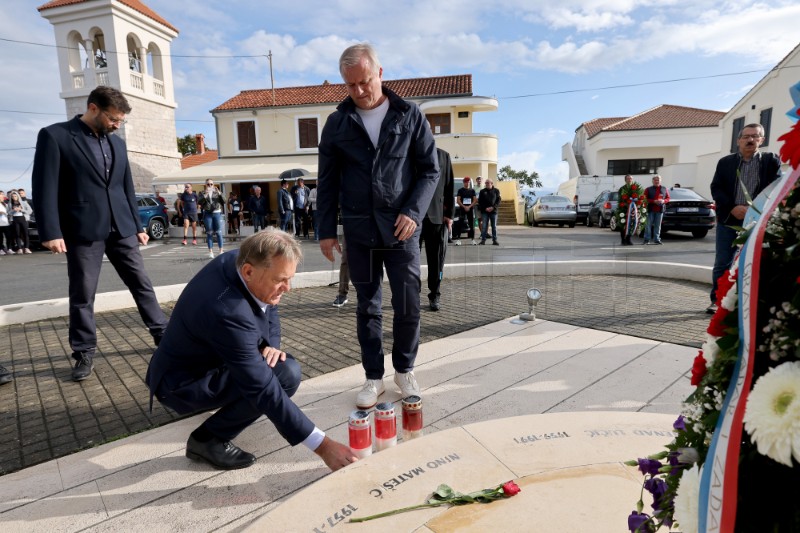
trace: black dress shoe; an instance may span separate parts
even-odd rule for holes
[[[213,438],[207,442],[199,442],[191,435],[187,441],[186,456],[194,460],[203,460],[220,469],[226,470],[246,468],[254,464],[257,459],[254,455],[244,451],[229,441],[222,441],[216,438]]]
[[[438,298],[429,301],[430,310],[433,311],[439,311],[440,309],[440,302]]]
[[[0,385],[8,383],[12,381],[13,380],[13,376],[11,372],[7,369],[4,366],[0,365]]]
[[[73,381],[83,381],[91,376],[93,369],[93,354],[82,352],[76,352],[71,355],[77,361],[72,371],[72,377]]]
[[[163,333],[159,334],[157,334],[153,335],[153,341],[155,346],[158,347],[160,343],[163,338]]]

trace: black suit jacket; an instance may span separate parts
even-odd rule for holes
[[[52,125],[42,129],[38,136],[32,174],[32,190],[34,209],[40,240],[45,241],[62,238],[66,240],[95,241],[105,240],[111,231],[112,219],[117,230],[123,238],[143,231],[140,220],[125,142],[116,135],[109,135],[108,140],[113,151],[114,163],[107,181],[103,167],[99,167],[89,145],[89,139],[79,123],[81,119],[77,116],[69,121]]]
[[[711,185],[711,193],[716,205],[716,211],[719,222],[723,224],[732,224],[735,222],[728,220],[731,211],[736,204],[735,199],[737,180],[737,172],[742,158],[739,152],[724,157],[719,160]],[[781,176],[780,160],[775,154],[767,152],[760,152],[761,161],[759,168],[759,183],[752,195],[753,199],[768,185]]]
[[[152,396],[163,382],[173,400],[178,400],[180,412],[189,412],[207,409],[208,398],[215,398],[231,387],[235,388],[274,423],[280,434],[294,446],[306,439],[315,426],[285,393],[276,377],[262,356],[259,347],[268,346],[280,348],[281,336],[277,307],[269,306],[264,314],[240,278],[235,264],[238,254],[237,250],[222,254],[208,264],[189,282],[177,301],[164,336],[150,362],[146,378]]]
[[[439,165],[439,179],[431,202],[425,217],[433,224],[443,224],[443,218],[453,219],[454,199],[454,178],[451,160],[449,153],[437,147],[437,153]]]

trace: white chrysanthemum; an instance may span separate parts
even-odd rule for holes
[[[700,480],[702,468],[695,464],[690,468],[685,470],[681,476],[674,502],[674,517],[679,526],[682,533],[696,533],[698,530],[699,496]]]
[[[706,333],[706,342],[702,343],[701,349],[703,352],[703,356],[709,366],[716,358],[720,350],[719,346],[717,343],[718,337]]]
[[[796,461],[800,462],[800,361],[786,363],[774,368],[757,380],[749,396],[744,417],[745,428],[761,454],[765,455],[782,464],[792,467],[792,455]]]
[[[736,307],[736,304],[738,300],[738,293],[737,284],[735,281],[721,301],[721,304],[723,308],[729,311],[733,311]]]

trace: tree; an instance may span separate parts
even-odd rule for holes
[[[197,150],[195,136],[191,134],[188,134],[183,137],[177,137],[177,144],[178,150],[181,155],[196,154]]]
[[[532,188],[541,188],[543,185],[537,172],[534,171],[529,174],[527,170],[513,170],[508,164],[500,169],[497,174],[497,181],[508,181],[515,180],[522,186]]]

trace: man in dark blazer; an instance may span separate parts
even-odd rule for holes
[[[266,415],[285,439],[292,445],[302,443],[317,453],[333,471],[357,459],[349,448],[325,436],[290,399],[299,387],[301,376],[300,366],[292,356],[281,351],[281,329],[277,306],[283,293],[289,292],[291,279],[302,256],[300,245],[288,233],[270,227],[245,239],[239,250],[221,254],[200,271],[187,285],[177,301],[164,337],[151,359],[146,378],[151,393],[164,405],[182,414],[219,409],[189,436],[186,451],[187,457],[208,462],[220,469],[245,468],[255,463],[255,457],[229,442],[262,415]]]
[[[449,153],[441,149],[437,148],[440,176],[430,205],[423,221],[420,239],[420,250],[424,241],[428,268],[427,284],[429,289],[429,306],[432,311],[438,311],[440,307],[440,287],[443,276],[443,269],[445,261],[447,236],[452,224],[454,204],[454,178],[451,160]]]
[[[392,362],[395,372],[394,380],[403,397],[421,393],[413,372],[419,344],[420,292],[421,287],[419,238],[422,222],[439,178],[435,145],[428,121],[415,103],[404,100],[382,84],[382,70],[377,54],[370,44],[362,43],[347,48],[340,57],[339,68],[349,95],[327,119],[320,138],[317,206],[319,215],[320,250],[329,261],[333,261],[333,249],[341,251],[337,236],[337,213],[340,206],[350,275],[357,294],[357,331],[366,380],[356,399],[356,406],[364,410],[373,407],[385,389],[383,384],[384,364],[382,310],[382,280],[385,267],[392,294],[393,330]]]
[[[106,256],[131,292],[143,321],[157,345],[166,327],[167,320],[156,299],[151,282],[145,271],[139,245],[146,245],[149,237],[141,225],[125,142],[113,134],[125,121],[125,116],[131,109],[123,94],[114,88],[101,86],[93,90],[88,97],[86,113],[67,122],[55,124],[42,129],[38,136],[32,175],[35,214],[42,246],[57,254],[66,252],[69,283],[69,340],[76,363],[72,373],[73,380],[82,381],[91,375],[97,342],[94,303],[103,256]]]
[[[745,192],[753,199],[771,183],[781,176],[779,157],[772,153],[758,151],[764,140],[764,127],[760,124],[754,123],[744,126],[737,139],[738,151],[720,159],[711,183],[711,193],[716,205],[717,222],[716,231],[716,253],[712,276],[711,305],[705,310],[710,314],[716,313],[716,294],[719,277],[730,268],[736,251],[734,241],[738,232],[730,226],[742,226],[748,207]]]

